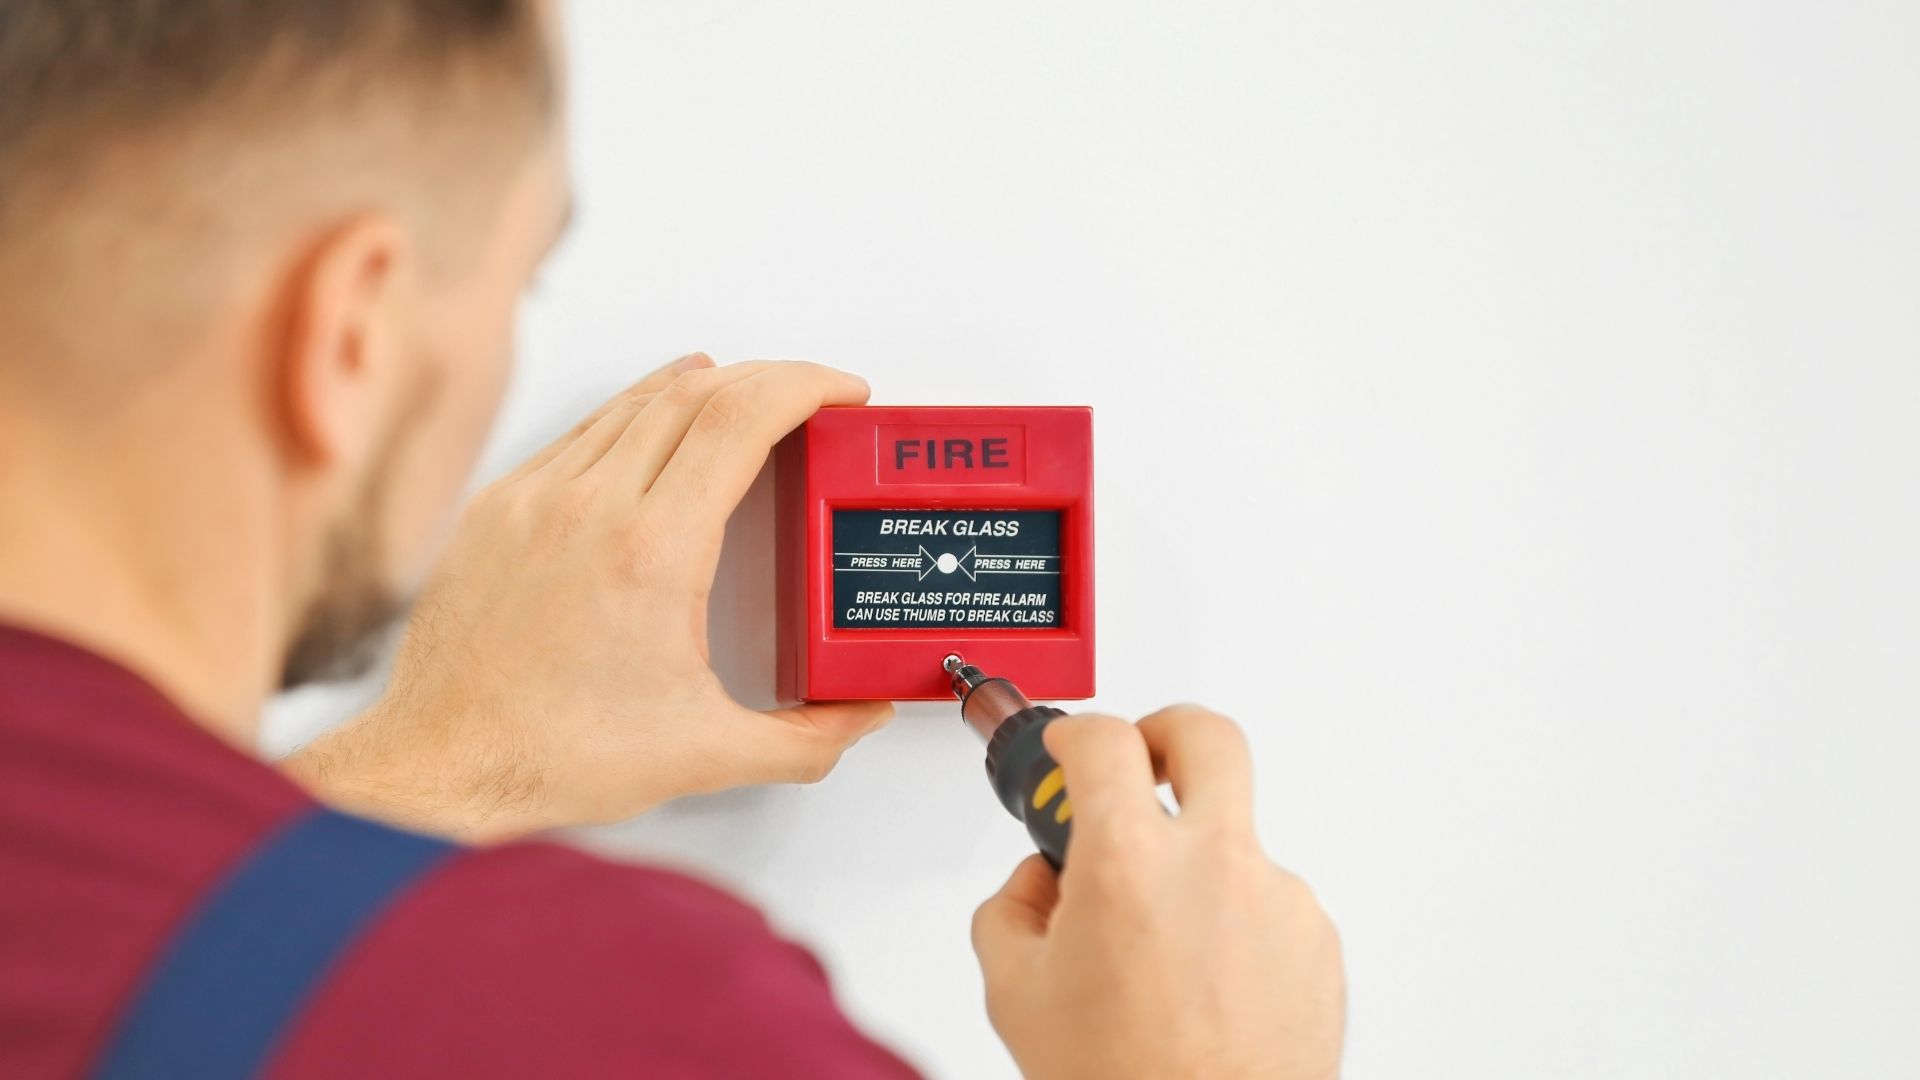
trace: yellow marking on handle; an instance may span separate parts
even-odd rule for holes
[[[1055,812],[1055,820],[1057,824],[1065,824],[1071,819],[1073,811],[1070,798],[1062,800],[1060,805]]]
[[[1056,765],[1037,786],[1032,797],[1032,807],[1036,810],[1042,809],[1056,795],[1064,789],[1064,777],[1062,768]]]

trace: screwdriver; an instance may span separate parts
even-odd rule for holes
[[[1063,772],[1046,749],[1041,738],[1046,727],[1065,712],[1049,706],[1036,706],[1006,678],[990,677],[955,653],[942,660],[965,720],[987,744],[985,763],[990,783],[1006,809],[1025,825],[1038,849],[1057,870],[1062,867],[1071,830],[1072,806],[1065,790]]]

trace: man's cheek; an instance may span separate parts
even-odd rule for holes
[[[398,465],[408,473],[404,483],[393,485],[401,504],[388,507],[387,520],[393,528],[388,547],[397,561],[392,567],[395,583],[409,590],[417,585],[443,551],[455,523],[488,429],[491,404],[474,384],[485,380],[454,379],[431,410],[423,410],[414,420],[415,429],[408,456]]]
[[[506,374],[507,360],[503,359],[477,366],[449,398],[449,415],[444,419],[449,429],[445,442],[449,459],[446,463],[456,497],[473,478],[473,471],[495,425],[503,400],[507,382]]]
[[[510,326],[503,337],[497,341],[485,367],[485,375],[474,380],[478,399],[473,407],[475,448],[476,454],[498,418],[515,364],[515,349],[512,330]]]
[[[449,367],[453,376],[440,404],[438,453],[446,454],[445,469],[452,474],[455,494],[462,490],[487,442],[503,404],[513,364],[514,321],[511,305],[502,306],[491,295],[479,298],[469,310],[501,313],[477,323],[453,342]]]

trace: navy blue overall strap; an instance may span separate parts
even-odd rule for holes
[[[184,919],[158,957],[112,1037],[94,1075],[97,1080],[237,1080],[258,1075],[330,968],[403,890],[456,849],[453,845],[321,809],[294,820],[251,853]]]

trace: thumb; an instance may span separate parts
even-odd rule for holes
[[[890,701],[847,701],[826,703],[805,703],[785,708],[770,710],[765,715],[792,724],[803,732],[829,739],[839,739],[849,743],[869,734],[893,718],[896,709]]]
[[[849,747],[893,718],[895,706],[883,700],[823,703],[807,703],[757,714],[756,764],[758,771],[772,773],[758,778],[755,782],[814,782],[826,777]]]
[[[850,740],[869,734],[893,718],[893,701],[809,701],[780,709],[768,709],[768,717],[828,736],[838,734]]]
[[[1028,856],[1019,864],[1005,885],[977,909],[972,926],[972,941],[989,989],[1020,979],[1037,957],[1059,896],[1057,874],[1041,855]]]

